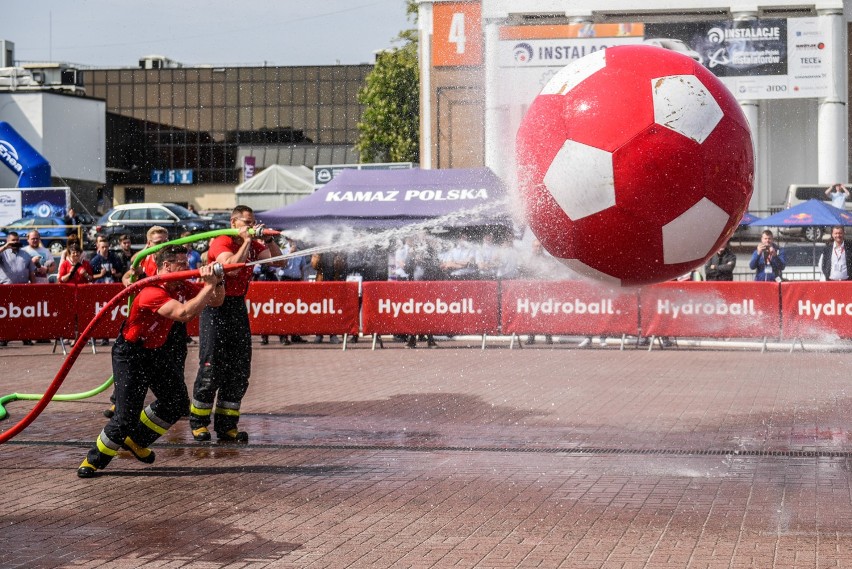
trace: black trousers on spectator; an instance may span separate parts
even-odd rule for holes
[[[216,433],[223,434],[236,428],[239,420],[241,401],[248,389],[252,358],[251,337],[248,314],[243,296],[227,296],[221,307],[206,307],[202,312],[200,318],[199,351],[199,367],[194,386],[190,411],[190,423],[192,430],[211,424],[211,412]]]
[[[112,361],[116,407],[114,414],[87,455],[87,460],[97,468],[104,468],[129,437],[139,447],[148,447],[182,417],[188,413],[189,401],[183,371],[185,360],[185,342],[183,342],[183,358],[175,362],[176,355],[180,353],[180,346],[170,345],[171,335],[163,347],[154,349],[146,349],[140,343],[129,343],[121,333],[112,348]],[[144,403],[149,388],[157,399],[145,408]]]

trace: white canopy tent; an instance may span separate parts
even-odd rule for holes
[[[266,168],[248,180],[238,185],[235,190],[237,204],[247,205],[257,211],[261,211],[277,208],[294,203],[313,193],[313,172],[305,166],[284,166],[275,164]]]

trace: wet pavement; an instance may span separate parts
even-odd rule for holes
[[[852,412],[849,398],[851,351],[801,352],[680,348],[663,350],[578,349],[563,344],[508,350],[508,342],[492,342],[482,351],[478,341],[441,341],[439,348],[408,350],[395,341],[374,352],[364,340],[344,351],[328,344],[283,346],[255,344],[252,383],[244,403],[241,426],[251,434],[245,446],[194,443],[184,420],[154,445],[158,460],[148,467],[123,454],[94,479],[78,480],[74,471],[103,425],[108,393],[78,402],[53,402],[26,431],[0,448],[0,468],[4,497],[0,512],[0,567],[197,567],[202,568],[329,567],[544,567],[589,568],[852,567]],[[0,394],[42,392],[63,360],[46,345],[26,347],[13,343],[0,350]],[[109,348],[82,354],[60,392],[87,391],[109,376]],[[24,416],[33,402],[12,402],[2,431]],[[191,347],[186,375],[191,380],[198,347]]]

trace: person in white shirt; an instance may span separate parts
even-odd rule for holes
[[[826,189],[825,193],[830,199],[833,206],[839,209],[844,209],[844,205],[847,198],[850,194],[849,190],[842,184],[837,183]]]
[[[47,283],[49,275],[56,272],[56,264],[53,255],[48,249],[43,246],[38,230],[33,229],[28,234],[27,239],[28,245],[22,248],[21,250],[31,255],[35,267],[36,283]]]
[[[852,279],[852,252],[845,242],[845,229],[841,226],[833,226],[831,232],[832,240],[825,245],[821,258],[820,264],[823,274],[828,281],[844,281]]]

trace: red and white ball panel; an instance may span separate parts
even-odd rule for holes
[[[733,232],[748,204],[753,183],[753,154],[749,126],[735,99],[719,80],[696,62],[681,54],[651,46],[621,46],[594,53],[559,71],[533,102],[517,134],[519,185],[531,229],[549,252],[579,272],[598,279],[630,285],[658,282],[678,277],[704,262]]]

